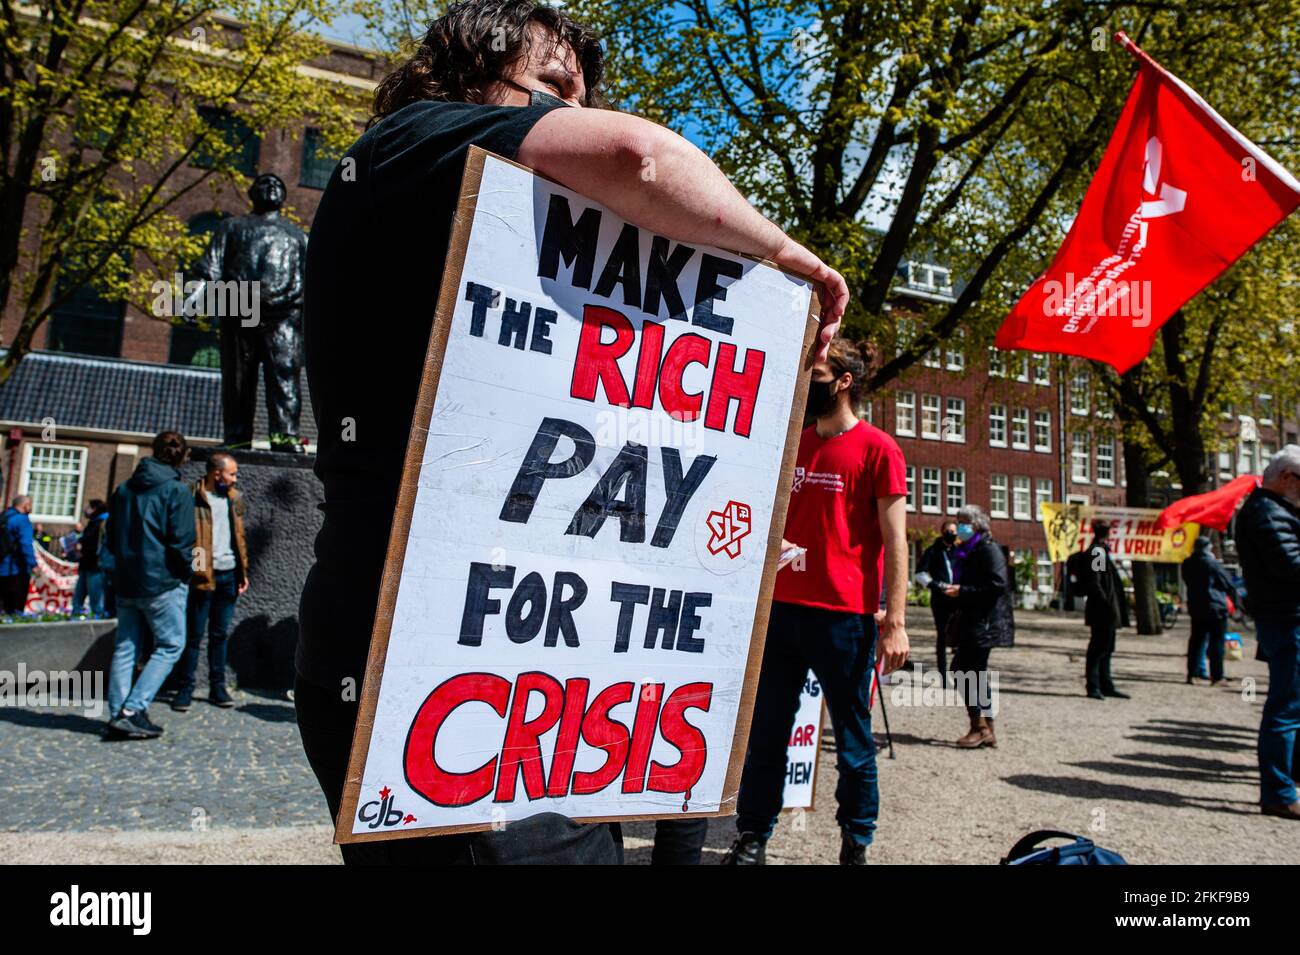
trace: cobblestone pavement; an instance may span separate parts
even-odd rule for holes
[[[897,758],[880,758],[882,809],[872,863],[994,863],[1022,834],[1041,827],[1083,832],[1136,863],[1292,863],[1300,861],[1300,825],[1259,816],[1254,740],[1267,683],[1265,666],[1254,660],[1254,634],[1246,632],[1246,660],[1228,663],[1229,688],[1187,687],[1183,681],[1186,623],[1161,638],[1122,634],[1115,662],[1116,681],[1135,699],[1095,702],[1082,696],[1082,656],[1087,633],[1079,619],[1021,612],[1016,648],[993,652],[1001,690],[997,750],[958,751],[951,742],[964,731],[964,711],[958,705],[908,705],[901,687],[891,688],[889,714]],[[291,703],[243,692],[237,709],[219,710],[199,701],[189,714],[155,713],[168,733],[157,743],[106,744],[98,738],[99,723],[69,711],[0,708],[0,856],[10,861],[215,862],[336,862],[321,797],[301,752]],[[833,863],[838,845],[833,742],[827,733],[819,769],[817,811],[784,818],[768,851],[773,863]],[[933,631],[925,611],[913,609],[914,656],[926,667],[933,663]],[[625,827],[628,862],[647,862],[654,826],[640,823]],[[734,834],[732,819],[713,822],[705,862],[716,862]],[[877,737],[885,736],[877,708]]]

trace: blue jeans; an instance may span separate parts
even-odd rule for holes
[[[877,631],[872,617],[773,601],[771,609],[746,758],[737,802],[738,830],[770,838],[781,811],[786,778],[787,752],[802,689],[810,667],[821,684],[827,704],[837,744],[837,821],[860,845],[872,842],[879,810],[876,758],[869,701]]]
[[[1227,624],[1227,617],[1212,616],[1208,617],[1192,617],[1187,657],[1187,677],[1206,677],[1206,664],[1208,660],[1208,677],[1217,682],[1222,680],[1224,675],[1224,648]]]
[[[180,584],[165,593],[152,597],[119,597],[117,601],[117,627],[108,688],[109,718],[113,719],[124,709],[139,712],[146,710],[179,657],[185,641],[185,611],[187,586]],[[147,632],[153,632],[154,650],[146,662],[138,679],[132,685],[137,654]]]
[[[72,603],[72,614],[81,613],[87,599],[89,600],[91,614],[97,616],[102,615],[104,611],[104,573],[100,570],[83,570],[78,573]]]
[[[1300,622],[1256,620],[1256,631],[1261,647],[1268,658],[1269,686],[1258,737],[1258,753],[1261,781],[1261,804],[1291,804],[1297,801],[1296,779],[1300,777],[1300,748],[1297,744],[1297,732],[1300,728]]]
[[[208,641],[209,686],[224,685],[226,678],[226,666],[229,634],[238,595],[238,586],[234,570],[214,571],[214,586],[212,590],[201,590],[191,587],[188,596],[186,618],[187,627],[185,648],[174,677],[177,690],[193,690],[203,637],[206,629]]]

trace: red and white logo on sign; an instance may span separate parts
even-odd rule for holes
[[[731,500],[722,510],[709,512],[706,523],[712,533],[707,545],[708,552],[713,555],[724,551],[731,560],[741,555],[741,540],[749,534],[751,529],[751,517],[749,505]]]

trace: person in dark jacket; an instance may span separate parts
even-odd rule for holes
[[[86,523],[78,541],[79,556],[77,581],[74,590],[72,609],[73,614],[82,613],[88,599],[90,613],[94,616],[102,616],[104,612],[104,573],[100,564],[100,550],[103,528],[108,516],[108,506],[103,500],[95,499],[90,501],[84,512]]]
[[[1117,628],[1130,626],[1127,602],[1123,583],[1109,549],[1109,522],[1094,519],[1092,528],[1094,539],[1087,552],[1090,556],[1089,573],[1085,582],[1086,594],[1085,621],[1091,632],[1086,654],[1086,693],[1092,699],[1103,700],[1108,697],[1127,699],[1129,695],[1117,689],[1112,679],[1111,660],[1115,649]]]
[[[944,594],[955,602],[957,646],[952,663],[953,680],[966,701],[970,725],[969,732],[955,742],[961,748],[997,747],[994,720],[996,708],[989,682],[988,663],[992,648],[1013,646],[1014,622],[1012,579],[1004,550],[992,537],[988,515],[979,506],[967,505],[958,511],[956,533],[959,543],[952,552],[953,581],[944,588]]]
[[[147,709],[181,653],[186,639],[185,610],[195,537],[194,500],[178,469],[188,457],[188,445],[181,433],[162,432],[153,440],[153,457],[141,461],[131,478],[117,488],[111,499],[108,545],[114,559],[118,620],[109,684],[109,738],[156,738],[163,730],[148,718]],[[155,648],[134,683],[132,679],[138,650],[148,631],[152,633]]]
[[[1240,595],[1224,567],[1214,557],[1209,538],[1203,534],[1195,540],[1193,553],[1181,565],[1181,575],[1187,589],[1187,605],[1192,625],[1187,654],[1187,684],[1193,684],[1200,669],[1203,656],[1208,656],[1211,684],[1216,685],[1224,680],[1223,659],[1228,617],[1228,602],[1230,597],[1240,604]]]
[[[937,632],[936,649],[937,664],[941,677],[947,682],[947,660],[945,636],[947,624],[955,605],[954,601],[945,595],[945,587],[952,582],[951,552],[957,544],[957,523],[953,520],[945,520],[941,526],[940,535],[923,553],[918,566],[918,572],[926,574],[929,578],[928,586],[931,594],[931,610]]]
[[[32,501],[28,495],[17,495],[4,513],[0,530],[5,536],[0,564],[0,604],[6,614],[19,614],[24,612],[30,587],[30,576],[37,566],[33,542],[34,532],[28,516],[32,509]]]
[[[1300,822],[1300,803],[1295,782],[1300,778],[1300,627],[1300,445],[1287,445],[1273,457],[1264,472],[1262,485],[1248,496],[1236,518],[1235,540],[1261,650],[1269,665],[1269,685],[1258,737],[1258,754],[1261,782],[1261,812]]]

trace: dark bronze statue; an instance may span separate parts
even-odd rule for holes
[[[260,174],[248,189],[253,213],[223,220],[214,231],[208,248],[191,272],[206,283],[229,283],[224,301],[240,303],[238,309],[224,308],[219,311],[224,438],[227,447],[247,447],[252,444],[258,368],[262,367],[266,391],[271,447],[277,450],[303,452],[298,433],[301,406],[302,326],[303,282],[307,242],[306,233],[279,214],[286,198],[286,187],[278,175]]]

